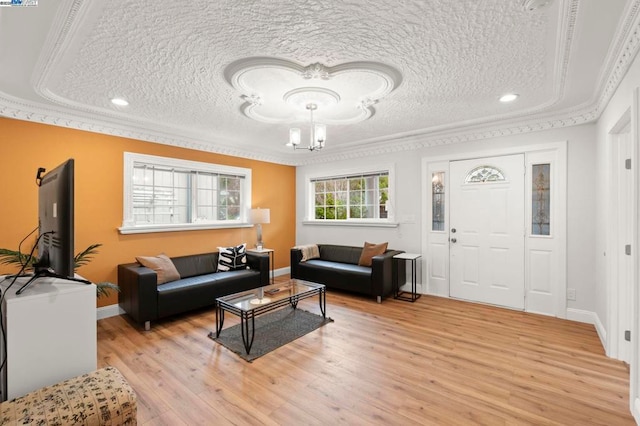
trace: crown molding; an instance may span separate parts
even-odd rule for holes
[[[290,160],[284,157],[264,152],[258,152],[254,149],[245,149],[225,144],[212,140],[204,142],[200,139],[191,138],[169,132],[151,131],[146,128],[140,128],[130,125],[103,120],[96,120],[93,116],[89,117],[73,112],[64,112],[58,109],[52,109],[46,106],[29,103],[14,98],[0,91],[0,116],[20,120],[74,129],[161,144],[201,151],[287,165],[293,165]]]
[[[599,79],[600,85],[594,93],[594,102],[600,112],[603,111],[621,82],[638,53],[640,46],[640,0],[636,0],[627,7],[623,15],[627,17],[615,37],[615,45],[610,51],[602,71],[602,77]]]
[[[626,18],[615,39],[615,46],[610,52],[598,87],[591,100],[575,107],[551,114],[542,112],[526,116],[522,114],[510,119],[497,120],[492,123],[473,123],[439,131],[428,130],[393,136],[383,139],[369,141],[365,147],[350,146],[338,151],[325,151],[313,157],[309,156],[297,165],[305,165],[345,160],[367,156],[381,155],[403,151],[422,149],[435,146],[475,141],[486,139],[548,130],[584,124],[598,120],[614,94],[640,50],[640,0],[635,0],[624,14]],[[577,2],[573,0],[567,8],[572,11],[569,15],[574,17],[577,12]],[[568,36],[564,46],[569,46],[572,36]]]
[[[602,72],[600,83],[590,101],[576,107],[551,114],[541,111],[525,116],[496,119],[482,123],[465,123],[449,129],[426,129],[416,132],[395,135],[370,141],[358,141],[360,146],[353,144],[347,147],[328,150],[310,155],[282,154],[263,152],[231,145],[234,141],[207,140],[196,137],[186,137],[170,130],[153,132],[139,123],[133,123],[116,114],[105,114],[103,110],[101,120],[89,115],[95,111],[83,110],[77,111],[66,108],[59,101],[49,98],[57,104],[53,106],[21,100],[0,92],[0,116],[16,119],[135,139],[207,152],[293,166],[297,166],[412,150],[441,145],[460,143],[567,127],[593,122],[598,119],[623,79],[640,49],[640,0],[634,0],[625,12],[626,19],[619,30]],[[66,22],[59,24],[68,31],[74,16],[81,12],[82,0],[69,0],[71,15]],[[61,40],[51,40],[49,47],[49,52],[59,49]],[[567,7],[573,14],[577,12],[577,0],[572,0]],[[47,66],[47,61],[40,60],[37,69],[41,71]],[[569,34],[564,46],[570,45],[573,36]],[[47,73],[35,72],[41,76]],[[42,87],[39,81],[35,85]],[[565,51],[564,60],[568,57]]]
[[[560,115],[556,114],[545,119],[534,119],[517,123],[501,123],[490,125],[468,127],[454,131],[433,133],[409,134],[372,142],[366,144],[366,148],[355,146],[336,151],[325,151],[313,156],[308,156],[295,165],[300,166],[314,164],[348,160],[365,156],[374,156],[383,155],[406,151],[418,150],[431,147],[477,141],[488,139],[569,127],[588,123],[597,120],[600,114],[597,108],[593,107]]]

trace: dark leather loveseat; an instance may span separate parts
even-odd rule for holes
[[[180,279],[158,285],[156,271],[136,263],[118,265],[119,306],[135,321],[144,325],[145,329],[150,329],[150,321],[214,304],[216,298],[233,293],[269,285],[269,258],[267,254],[247,253],[247,263],[249,269],[231,271],[217,272],[218,252],[170,258],[180,274]]]
[[[291,277],[323,284],[327,287],[359,293],[376,297],[379,304],[384,297],[394,294],[394,282],[404,282],[405,274],[404,268],[394,271],[393,256],[404,251],[388,250],[383,254],[372,257],[372,267],[358,265],[363,247],[322,244],[318,244],[319,258],[302,261],[303,255],[301,250],[295,247],[291,249],[290,258]],[[398,281],[393,280],[396,273]]]

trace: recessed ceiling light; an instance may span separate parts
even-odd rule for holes
[[[511,93],[503,95],[499,98],[500,102],[506,103],[515,101],[519,96],[518,94]]]
[[[130,103],[126,100],[122,98],[112,98],[111,101],[114,105],[121,106],[128,106],[129,104]]]

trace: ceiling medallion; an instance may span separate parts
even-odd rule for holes
[[[300,109],[307,109],[307,106],[311,103],[315,104],[317,107],[326,108],[336,105],[340,100],[339,94],[331,90],[327,89],[312,87],[304,87],[302,88],[294,89],[284,94],[283,98],[285,102]]]
[[[328,70],[323,64],[319,63],[315,63],[310,65],[306,67],[302,74],[303,78],[308,79],[312,79],[317,78],[327,80],[331,77]]]
[[[244,100],[239,110],[250,119],[266,123],[278,123],[305,126],[309,125],[309,105],[313,105],[314,122],[332,125],[351,124],[366,120],[375,114],[374,105],[398,87],[402,80],[402,75],[394,68],[382,63],[362,61],[345,63],[330,67],[318,62],[305,66],[292,61],[270,57],[252,57],[236,61],[227,66],[224,72],[227,82],[239,92],[240,98]]]

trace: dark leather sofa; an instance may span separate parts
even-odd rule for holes
[[[332,288],[374,296],[380,304],[383,298],[394,294],[394,282],[404,282],[405,276],[404,268],[396,268],[392,256],[404,252],[396,250],[387,250],[384,254],[372,257],[372,267],[358,265],[363,248],[359,247],[338,245],[318,244],[320,258],[312,259],[301,262],[303,255],[300,249],[292,248],[290,254],[290,261],[291,277],[318,283],[325,284],[328,288]]]
[[[269,258],[267,254],[247,253],[247,263],[249,269],[221,272],[217,272],[218,252],[170,258],[180,274],[181,279],[157,285],[157,272],[138,263],[118,264],[119,306],[135,321],[149,330],[151,321],[192,310],[215,304],[215,299],[222,296],[263,286],[269,285]]]

